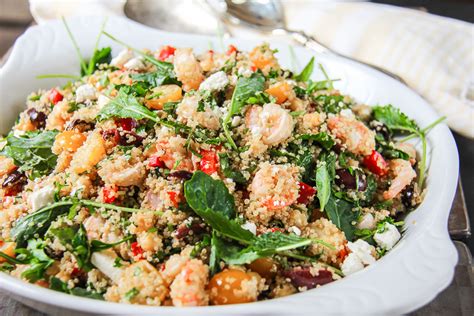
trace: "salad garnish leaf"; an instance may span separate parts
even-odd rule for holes
[[[137,120],[148,119],[155,122],[159,121],[156,114],[143,105],[138,102],[137,98],[131,95],[126,94],[126,92],[122,89],[120,89],[117,97],[112,100],[102,108],[97,117],[99,121],[109,119],[113,117],[126,118],[133,118]]]
[[[331,221],[340,229],[345,233],[347,240],[352,241],[354,237],[355,226],[351,223],[358,221],[357,220],[359,216],[359,211],[353,211],[353,205],[349,202],[345,200],[330,196],[326,206],[326,213]]]
[[[260,92],[264,90],[265,78],[261,73],[255,72],[249,77],[239,77],[234,90],[228,112],[223,121],[223,129],[227,139],[230,145],[235,149],[237,149],[237,147],[231,136],[229,129],[229,124],[233,116],[239,113],[246,104],[249,98],[256,96],[257,92]]]
[[[324,161],[322,161],[316,170],[316,180],[317,196],[319,200],[321,213],[323,212],[326,205],[330,197],[331,193],[331,180],[329,174],[327,163]]]
[[[56,165],[57,160],[57,156],[53,154],[51,149],[54,143],[58,131],[36,131],[32,132],[26,132],[25,134],[17,137],[11,132],[6,138],[6,145],[0,153],[0,155],[4,155],[13,159],[16,166],[18,166],[20,171],[31,171],[31,177],[34,178],[47,174],[53,170]]]
[[[299,82],[307,82],[310,78],[312,74],[314,69],[314,65],[315,59],[313,56],[308,63],[301,72],[301,73],[293,77],[293,79]]]
[[[335,143],[331,136],[325,132],[319,132],[321,133],[313,134],[304,134],[299,136],[298,138],[305,140],[311,140],[316,142],[320,144],[324,149],[329,150],[333,147]]]

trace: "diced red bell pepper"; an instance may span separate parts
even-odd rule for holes
[[[165,165],[163,161],[161,160],[161,156],[155,155],[154,155],[149,158],[148,166],[150,167],[157,168],[161,168],[165,167]]]
[[[116,120],[116,124],[117,124],[125,131],[130,131],[137,126],[137,121],[131,118],[121,118]]]
[[[388,170],[388,164],[380,153],[375,150],[373,150],[371,154],[371,155],[364,157],[363,162],[364,166],[368,169],[373,173],[380,176],[387,174]]]
[[[174,191],[168,191],[167,193],[172,203],[175,208],[178,208],[180,199],[179,193]]]
[[[255,72],[257,69],[257,67],[253,65],[250,67],[251,71]]]
[[[314,196],[316,192],[316,189],[309,185],[305,183],[301,182],[299,182],[299,195],[297,200],[299,204],[300,203],[307,204],[310,200],[310,198]]]
[[[230,56],[232,53],[237,52],[237,48],[233,45],[229,45],[228,49],[226,53],[226,54]]]
[[[349,252],[346,246],[344,246],[344,248],[339,251],[337,256],[341,263],[342,262],[343,262],[346,257],[348,256]]]
[[[118,191],[117,187],[104,187],[102,190],[104,202],[109,204],[114,202],[116,200],[117,196],[117,191]]]
[[[131,242],[131,247],[132,253],[134,257],[139,257],[139,259],[143,258],[143,252],[144,252],[142,248],[138,243],[139,242],[133,242],[132,244]]]
[[[64,97],[63,96],[59,91],[54,88],[50,90],[48,98],[53,104],[57,104],[58,102],[62,101]]]
[[[202,156],[201,160],[199,164],[199,169],[209,175],[210,175],[217,171],[218,169],[218,158],[217,153],[213,150],[201,150],[200,154]]]
[[[175,48],[171,46],[164,46],[162,50],[160,51],[158,59],[162,61],[166,60],[169,56],[174,55],[176,48]]]

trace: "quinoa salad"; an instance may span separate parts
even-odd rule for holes
[[[330,78],[313,57],[301,71],[291,71],[280,67],[276,52],[265,43],[248,52],[231,45],[226,50],[197,52],[190,48],[164,46],[155,51],[135,49],[105,32],[102,33],[126,47],[112,58],[111,47],[96,48],[91,59],[86,62],[80,55],[81,77],[57,75],[72,78],[66,85],[32,93],[12,130],[0,141],[0,270],[28,282],[68,294],[121,303],[185,307],[245,303],[281,297],[315,288],[356,273],[386,255],[400,239],[404,216],[422,201],[426,164],[426,134],[438,121],[423,129],[392,105],[370,106],[358,103],[334,88],[335,78]],[[417,138],[421,144],[419,153],[409,141]],[[312,80],[317,71],[327,78],[319,81]]]

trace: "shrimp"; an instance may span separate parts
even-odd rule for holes
[[[205,289],[207,282],[209,271],[208,266],[204,264],[201,260],[193,259],[187,262],[176,277],[170,287],[170,295],[174,306],[201,306],[208,305],[209,297]]]
[[[107,160],[101,163],[101,167],[98,173],[99,175],[105,183],[118,186],[129,186],[140,185],[143,181],[146,175],[145,168],[144,164],[140,162],[133,163],[129,162],[126,158],[120,157],[112,160]]]
[[[17,168],[16,167],[14,164],[14,161],[10,158],[4,156],[0,156],[0,178],[10,173]]]
[[[200,84],[204,79],[201,67],[199,63],[194,56],[192,48],[179,48],[175,50],[174,59],[174,69],[176,73],[178,80],[183,83],[183,88],[185,91],[196,90],[198,89]]]
[[[251,199],[261,201],[264,206],[271,210],[275,210],[283,208],[292,204],[297,200],[299,191],[298,180],[298,168],[290,165],[273,165],[265,162],[256,173],[249,188]]]
[[[217,107],[212,109],[207,105],[204,106],[203,111],[198,110],[200,98],[196,95],[191,96],[186,96],[178,106],[176,110],[176,113],[179,121],[185,122],[188,126],[193,127],[200,125],[204,127],[209,129],[216,130],[220,128],[219,118],[222,114]]]
[[[256,106],[251,107],[247,112],[245,118],[246,124],[249,128],[253,136],[257,138],[261,137],[262,142],[267,145],[276,145],[288,139],[291,135],[294,127],[294,123],[293,119],[289,113],[278,105],[274,104],[266,104],[262,107]]]
[[[175,254],[170,257],[162,267],[161,274],[161,275],[166,283],[167,284],[171,284],[175,278],[180,272],[188,261],[189,261],[189,257],[186,256],[182,254]]]
[[[416,176],[416,172],[413,169],[409,161],[401,159],[390,160],[389,168],[395,177],[391,180],[391,184],[388,190],[383,193],[383,198],[386,200],[392,199],[396,196],[408,185],[409,185]]]
[[[186,149],[186,140],[179,136],[172,136],[166,141],[161,141],[156,144],[157,154],[163,162],[168,169],[175,170],[180,170],[193,171],[194,168],[190,153]]]
[[[346,117],[339,114],[338,116],[332,117],[327,120],[328,127],[335,135],[338,138],[346,145],[348,150],[354,154],[369,155],[375,148],[375,133],[368,128],[361,122],[353,118]]]
[[[73,114],[69,112],[70,108],[69,103],[65,100],[64,100],[57,103],[54,107],[52,111],[49,115],[46,122],[46,130],[56,130],[63,131],[66,122],[69,121]]]

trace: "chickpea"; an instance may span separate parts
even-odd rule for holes
[[[214,305],[235,304],[252,302],[257,300],[259,277],[256,273],[248,273],[241,270],[233,269],[227,269],[213,276],[209,283],[210,295],[210,302]]]
[[[83,144],[87,137],[79,131],[72,130],[62,132],[56,136],[55,142],[53,146],[53,153],[59,153],[65,150],[72,153],[76,152],[79,147]]]
[[[252,271],[257,273],[262,277],[266,279],[272,279],[276,274],[278,267],[276,263],[270,258],[259,258],[249,264],[248,263],[248,268]]]
[[[177,85],[163,85],[153,89],[151,94],[147,97],[145,102],[148,107],[153,109],[160,110],[162,109],[164,104],[168,102],[174,102],[178,101],[182,99],[182,88]]]

